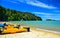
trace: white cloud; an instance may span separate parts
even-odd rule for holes
[[[46,4],[36,0],[20,0],[22,1],[18,0],[21,2],[23,2],[31,5],[40,7],[50,9],[56,9],[56,7]]]
[[[47,19],[51,19],[60,20],[60,14],[55,14],[51,13],[39,12],[32,12],[35,14],[40,16],[44,19],[44,18]],[[43,16],[41,16],[41,15],[42,15]]]
[[[48,15],[53,15],[51,13],[47,13],[41,12],[32,12],[36,14]]]
[[[7,0],[13,3],[21,4],[19,2],[25,3],[31,5],[44,8],[51,9],[56,9],[56,7],[46,4],[36,0]]]
[[[40,16],[41,14],[42,16],[41,17],[44,19],[44,18],[47,19],[52,19],[52,15],[54,14],[42,12],[34,12],[35,14]]]
[[[3,0],[1,1],[9,2],[17,4],[20,4],[16,1],[10,0],[5,1],[7,0]]]

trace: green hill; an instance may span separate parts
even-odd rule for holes
[[[42,18],[41,17],[35,16],[35,15],[28,12],[22,12],[18,11],[5,8],[1,6],[0,7],[0,21],[18,21],[22,20],[26,21],[30,21],[35,20],[33,21],[38,20],[40,20],[41,22]]]

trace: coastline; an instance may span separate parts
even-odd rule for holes
[[[57,33],[55,34],[60,34],[60,32],[51,30],[41,29],[37,28],[37,30],[43,30],[48,32]]]
[[[59,34],[60,34],[60,32],[51,30],[44,29],[36,27],[30,26],[24,26],[23,24],[24,27],[29,27],[33,28],[37,30],[41,30],[54,33]],[[17,25],[18,24],[14,24],[9,22],[0,22],[0,24],[6,23],[7,24]],[[21,25],[21,26],[22,26],[22,25]]]
[[[60,32],[51,30],[48,30],[39,28],[33,27],[34,29],[38,30],[42,30],[48,32],[59,34],[60,34]]]
[[[32,28],[32,26],[30,30],[32,31],[28,32],[25,32],[12,34],[0,35],[0,38],[60,38],[60,34],[56,34],[56,33],[49,32],[42,30],[36,30],[36,28]]]
[[[40,29],[41,28],[31,27],[31,26],[23,26],[23,27],[30,27],[30,32],[15,33],[15,34],[5,34],[5,35],[0,35],[0,38],[60,38],[60,32],[52,31],[51,30]],[[6,23],[9,24],[9,22],[3,22],[3,23]],[[14,24],[15,25],[15,24]],[[22,26],[22,25],[21,25]]]
[[[7,22],[0,22],[0,24],[6,23],[7,24],[9,23]]]

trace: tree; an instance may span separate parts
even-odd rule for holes
[[[41,22],[42,18],[30,13],[31,12],[24,12],[13,10],[5,8],[1,6],[0,7],[0,21],[18,21],[22,20],[27,21],[36,20],[40,20]]]

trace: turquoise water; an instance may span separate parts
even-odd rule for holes
[[[60,21],[10,21],[10,23],[18,24],[28,26],[32,26],[40,28],[49,30],[58,31],[60,32]]]

